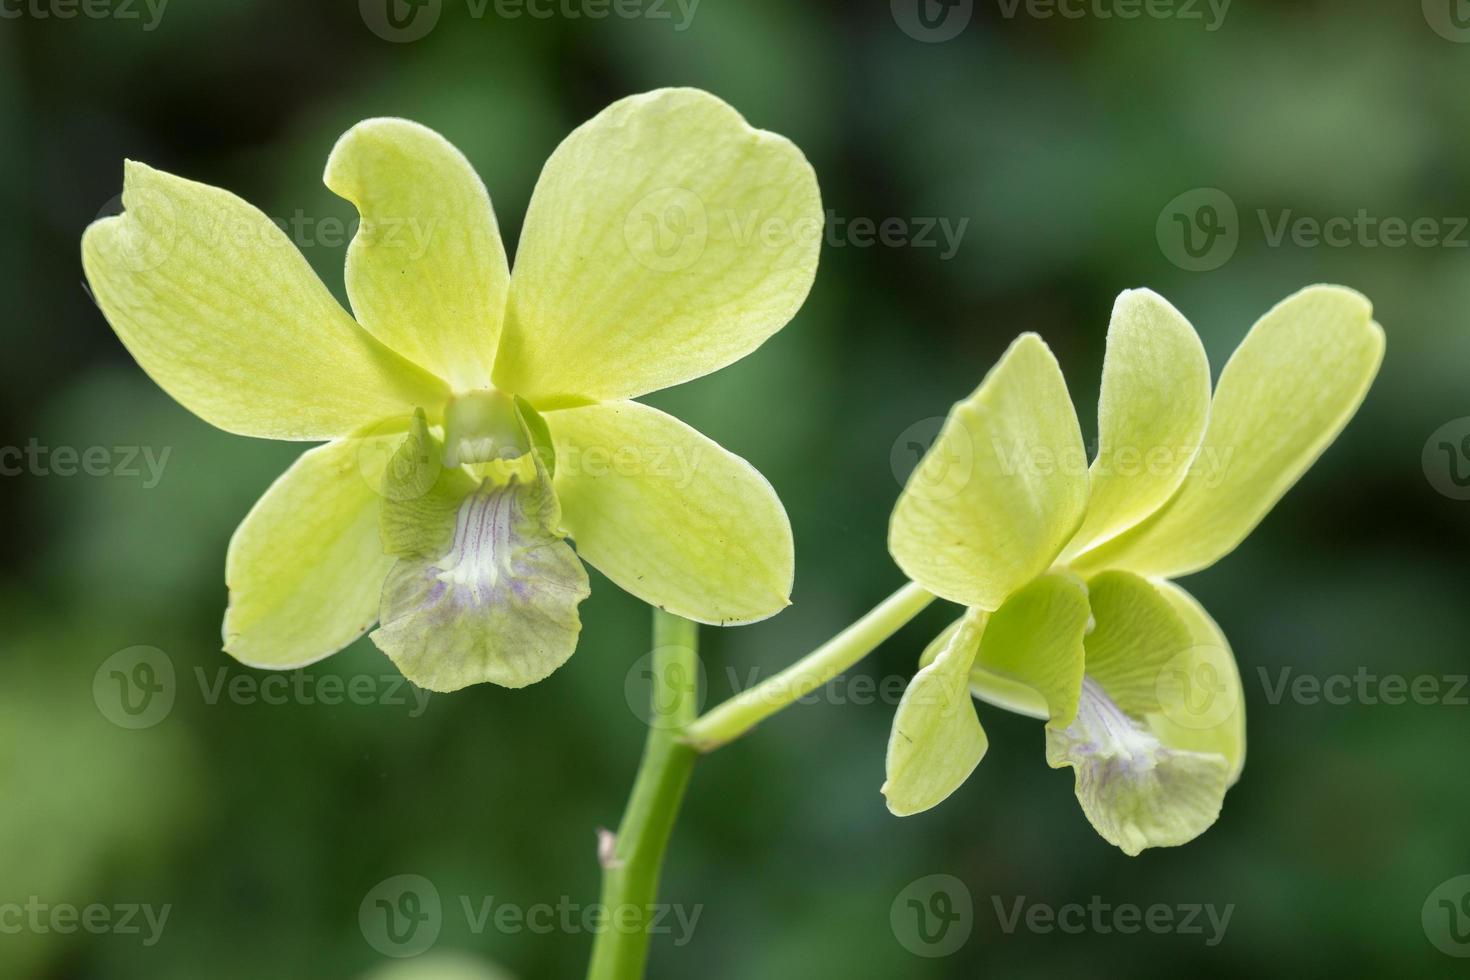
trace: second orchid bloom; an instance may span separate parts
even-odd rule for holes
[[[1171,580],[1208,567],[1234,549],[1337,436],[1361,403],[1380,365],[1385,339],[1366,298],[1345,288],[1318,285],[1287,298],[1258,321],[1227,364],[1213,393],[1205,351],[1189,322],[1160,296],[1142,289],[1123,293],[1114,307],[1101,385],[1097,456],[1088,466],[1079,424],[1056,360],[1042,339],[1029,333],[1016,340],[974,394],[954,408],[932,449],[910,478],[892,516],[889,548],[901,568],[920,586],[969,610],[933,642],[898,708],[888,748],[885,794],[891,811],[906,816],[939,804],[971,775],[988,745],[971,697],[1046,721],[1047,763],[1075,769],[1076,796],[1097,833],[1129,854],[1190,841],[1216,821],[1226,790],[1240,776],[1245,754],[1244,705],[1238,671],[1226,638],[1201,605]]]

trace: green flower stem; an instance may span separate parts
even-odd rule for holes
[[[783,709],[853,666],[930,604],[936,597],[915,584],[909,583],[835,637],[790,667],[719,705],[688,725],[683,732],[684,740],[702,753],[707,753],[741,736],[763,720]]]
[[[596,936],[587,980],[629,980],[643,976],[663,857],[698,753],[681,739],[682,730],[697,714],[697,624],[655,609],[652,691],[648,738],[630,799],[615,839],[599,848],[603,869],[602,903],[608,926]]]
[[[697,625],[659,610],[654,611],[653,682],[648,736],[632,793],[618,832],[598,849],[603,867],[602,906],[609,925],[595,939],[587,980],[634,980],[643,976],[664,854],[697,757],[731,741],[855,664],[924,609],[936,598],[918,586],[909,583],[844,631],[789,668],[696,719],[698,691]]]

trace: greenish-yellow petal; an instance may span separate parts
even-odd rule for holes
[[[1106,840],[1133,857],[1150,847],[1178,846],[1196,838],[1217,820],[1228,779],[1228,763],[1219,755],[1171,749],[1116,706],[1090,677],[1084,681],[1077,719],[1067,729],[1046,729],[1048,763],[1057,768],[1068,766],[1075,768],[1076,796],[1092,827]]]
[[[291,669],[307,665],[334,653],[364,634],[377,619],[382,585],[394,558],[385,554],[379,538],[379,494],[364,464],[377,452],[368,440],[346,439],[309,450],[269,488],[235,532],[226,557],[226,580],[231,594],[223,628],[225,650],[244,664],[260,668]]]
[[[1233,658],[1215,644],[1215,634],[1200,630],[1180,613],[1179,600],[1161,587],[1131,573],[1114,571],[1095,576],[1088,584],[1095,625],[1086,638],[1086,670],[1076,718],[1070,726],[1048,728],[1048,763],[1075,769],[1076,795],[1087,817],[1102,837],[1132,855],[1148,847],[1175,846],[1195,838],[1216,821],[1226,790],[1238,769],[1225,744],[1243,716]],[[1220,685],[1224,675],[1235,678],[1234,685],[1217,692],[1200,684]]]
[[[1108,333],[1098,412],[1099,436],[1098,454],[1091,467],[1091,495],[1085,521],[1064,552],[1063,561],[1130,528],[1162,506],[1182,483],[1196,457],[1208,421],[1211,391],[1210,368],[1202,345],[1190,322],[1160,295],[1144,288],[1123,292],[1115,303]]]
[[[764,619],[787,607],[794,574],[793,540],[787,515],[773,488],[750,464],[671,416],[635,402],[616,402],[546,413],[545,418],[555,445],[557,490],[565,523],[579,554],[621,587],[646,602],[688,619],[715,625],[731,625]]]
[[[1047,718],[1053,726],[1066,727],[1075,718],[1084,668],[1084,635],[1089,625],[1090,613],[1087,588],[1080,579],[1066,573],[1045,574],[1014,593],[989,619],[970,678],[971,688],[979,698],[1008,710],[1021,709],[1020,713]]]
[[[1341,286],[1313,286],[1285,299],[1257,322],[1223,370],[1213,400],[1208,428],[1192,470],[1173,498],[1146,521],[1076,560],[1075,565],[1089,572],[1120,567],[1152,577],[1172,578],[1205,568],[1233,550],[1335,439],[1359,407],[1379,369],[1384,349],[1384,336],[1365,297]]]
[[[486,682],[516,689],[540,681],[564,664],[575,650],[581,627],[577,606],[590,594],[586,572],[577,556],[556,530],[556,505],[549,479],[541,468],[534,479],[524,482],[515,474],[506,483],[486,479],[445,516],[447,550],[435,557],[400,557],[387,576],[382,599],[382,624],[371,637],[409,680],[428,691],[447,692]]]
[[[1246,704],[1236,659],[1224,633],[1194,597],[1173,582],[1161,581],[1154,583],[1190,631],[1192,642],[1188,656],[1173,666],[1159,688],[1163,709],[1152,725],[1170,745],[1195,751],[1220,753],[1230,762],[1229,781],[1233,786],[1243,769],[1246,753]]]
[[[434,130],[402,118],[378,118],[360,122],[341,137],[329,157],[323,180],[332,191],[355,205],[363,219],[347,253],[346,288],[358,321],[386,345],[444,379],[458,391],[480,388],[489,384],[511,275],[490,197],[473,167],[460,151]]]
[[[631,397],[705,375],[748,354],[793,317],[813,283],[822,236],[823,214],[815,174],[800,151],[786,138],[750,127],[734,109],[708,93],[692,89],[663,89],[619,100],[569,135],[547,162],[534,192],[516,255],[508,315],[495,372],[496,384],[531,400],[538,408]]]
[[[889,810],[899,816],[913,815],[931,808],[950,796],[972,773],[983,757],[988,744],[968,690],[968,676],[986,626],[986,613],[972,609],[948,634],[944,645],[931,663],[921,669],[910,683],[898,707],[891,730],[886,759],[886,780],[882,788]]]
[[[373,339],[342,309],[283,231],[260,211],[230,193],[130,162],[125,169],[124,214],[94,222],[83,236],[83,264],[94,298],[123,343],[145,371],[178,402],[215,426],[239,434],[289,440],[314,440],[341,437],[375,421],[441,403],[448,392],[442,382]]]
[[[1082,437],[1060,368],[1046,344],[1033,333],[1018,338],[976,391],[952,410],[932,448],[910,477],[893,512],[888,541],[893,558],[910,578],[935,594],[967,606],[994,610],[1016,589],[1046,570],[1081,523],[1087,505],[1088,477]]]

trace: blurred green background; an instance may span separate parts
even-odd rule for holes
[[[1431,433],[1470,414],[1470,180],[1470,34],[1457,28],[1462,3],[1238,2],[1220,20],[1202,3],[1171,17],[1112,18],[1127,2],[1092,0],[1077,19],[989,0],[930,9],[956,36],[925,41],[912,4],[705,0],[692,9],[650,0],[597,20],[595,0],[560,0],[545,19],[445,0],[433,30],[408,43],[372,31],[373,4],[176,0],[157,19],[141,1],[63,20],[67,0],[0,2],[0,258],[2,446],[139,447],[168,455],[162,476],[23,474],[1,478],[0,903],[171,907],[162,935],[0,931],[0,976],[27,978],[349,978],[388,963],[359,923],[359,908],[381,882],[408,873],[431,881],[444,906],[436,951],[465,957],[382,977],[577,977],[592,943],[585,931],[479,928],[461,907],[595,902],[594,828],[616,824],[641,748],[636,665],[648,648],[647,610],[595,574],[579,654],[547,682],[517,693],[486,687],[394,705],[391,664],[366,640],[304,673],[366,683],[376,704],[269,703],[211,691],[264,679],[220,653],[224,548],[236,523],[300,448],[218,433],[171,401],[133,364],[83,290],[78,236],[119,194],[125,156],[229,189],[284,220],[304,219],[297,243],[339,297],[347,206],[318,179],[335,137],[362,117],[402,114],[441,130],[478,166],[512,244],[541,163],[567,131],[619,96],[668,84],[703,86],[806,150],[835,218],[964,224],[958,248],[829,241],[812,297],[792,325],[739,365],[652,399],[755,463],[781,492],[798,539],[795,606],[766,624],[704,634],[710,701],[806,652],[902,583],[883,542],[911,440],[973,386],[1017,332],[1039,330],[1061,358],[1090,439],[1108,310],[1123,287],[1153,286],[1194,320],[1217,370],[1258,314],[1302,284],[1332,280],[1368,293],[1390,338],[1383,374],[1350,429],[1234,556],[1186,582],[1233,640],[1249,701],[1250,762],[1215,828],[1191,845],[1129,859],[1096,837],[1073,800],[1071,773],[1046,769],[1039,724],[983,709],[992,749],[976,776],[939,809],[899,822],[877,794],[894,700],[838,688],[700,763],[670,854],[663,896],[700,916],[687,943],[656,939],[650,973],[661,978],[1451,975],[1464,968],[1432,944],[1420,916],[1433,889],[1470,869],[1467,706],[1271,703],[1261,673],[1464,676],[1470,503],[1454,498],[1448,457],[1423,454]],[[1089,904],[1234,907],[1225,935],[1006,932],[996,906]],[[974,904],[973,932],[952,956],[913,954],[889,912],[911,883],[937,872],[958,877]],[[111,721],[109,657],[139,645],[161,650],[175,673],[171,711],[136,731]],[[1182,269],[1168,206],[1181,194],[1210,187],[1236,207],[1234,254]],[[1392,246],[1358,231],[1341,247],[1270,237],[1279,219],[1359,215],[1436,222],[1438,242]],[[938,603],[860,668],[891,694],[952,610]]]

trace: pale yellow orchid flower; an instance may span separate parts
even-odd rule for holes
[[[1129,853],[1191,841],[1216,821],[1226,790],[1241,774],[1245,749],[1244,705],[1237,666],[1224,635],[1200,605],[1171,579],[1207,568],[1234,549],[1342,431],[1367,393],[1381,362],[1385,339],[1366,298],[1342,287],[1316,286],[1290,296],[1258,321],[1225,367],[1213,394],[1205,352],[1188,320],[1147,289],[1124,292],[1115,305],[1108,336],[1099,407],[1099,452],[1089,468],[1077,419],[1056,360],[1041,338],[1029,333],[1016,341],[974,394],[956,406],[925,460],[910,478],[892,516],[889,548],[901,568],[920,586],[970,609],[932,644],[898,708],[889,745],[885,791],[891,811],[904,816],[935,806],[966,780],[986,752],[987,740],[967,691],[994,705],[1047,720],[1047,762],[1075,769],[1076,794],[1088,819],[1105,839]]]
[[[230,600],[223,631],[226,651],[252,667],[294,669],[332,655],[383,620],[374,638],[413,682],[437,691],[487,680],[515,688],[545,678],[571,655],[581,626],[576,606],[587,593],[586,573],[569,548],[639,599],[700,623],[735,624],[767,618],[789,604],[794,552],[788,519],[773,489],[751,465],[677,420],[631,399],[707,374],[747,355],[792,318],[813,282],[820,241],[821,203],[813,170],[792,142],[749,126],[733,108],[701,90],[666,89],[620,100],[574,131],[549,158],[532,196],[512,274],[488,194],[466,158],[439,134],[403,119],[369,119],[346,132],[329,156],[324,181],[360,211],[363,223],[348,251],[345,281],[354,314],[342,309],[283,232],[259,211],[230,193],[132,163],[126,166],[123,214],[92,224],[83,238],[83,261],[98,306],[141,367],[186,408],[229,433],[326,443],[305,453],[261,498],[232,539],[225,564]]]

